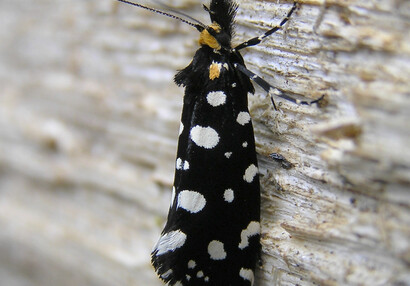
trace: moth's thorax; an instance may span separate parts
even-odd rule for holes
[[[219,51],[222,49],[229,50],[230,48],[230,36],[224,31],[223,30],[219,24],[215,22],[214,22],[200,33],[199,44],[203,46],[203,45],[208,46],[213,49]]]

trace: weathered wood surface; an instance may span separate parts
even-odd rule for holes
[[[1,0],[0,5],[0,272],[1,285],[161,285],[149,264],[149,253],[159,234],[167,212],[172,183],[176,144],[183,90],[172,85],[172,74],[188,64],[196,48],[197,31],[183,24],[111,1],[27,1]],[[250,100],[262,176],[263,265],[257,274],[257,285],[410,285],[410,111],[410,1],[387,0],[313,1],[303,1],[287,26],[260,46],[251,49],[244,55],[249,68],[288,93],[313,98],[326,94],[329,104],[324,108],[296,106],[281,100],[280,112],[274,111],[261,88]],[[238,17],[237,42],[256,35],[278,21],[290,7],[290,2],[242,0]],[[207,21],[198,1],[174,0],[171,4],[202,20]],[[266,157],[271,152],[279,152],[295,166],[290,169],[281,168],[281,164]]]

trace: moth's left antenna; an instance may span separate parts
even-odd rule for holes
[[[201,32],[206,28],[203,24],[198,21],[197,20],[198,24],[193,23],[186,20],[182,18],[172,14],[166,12],[161,10],[150,7],[137,3],[125,0],[117,0],[117,1],[132,5],[155,13],[169,17],[180,21],[194,27],[199,31]],[[181,14],[185,16],[187,16],[186,14],[180,13]],[[192,18],[188,16],[189,18],[194,19]]]

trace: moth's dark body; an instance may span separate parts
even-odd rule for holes
[[[249,114],[247,93],[253,93],[254,89],[248,76],[236,69],[235,64],[244,65],[243,57],[237,51],[230,49],[233,21],[237,6],[233,1],[223,0],[218,1],[212,0],[210,7],[211,20],[222,28],[222,32],[215,37],[223,48],[218,51],[207,45],[202,45],[195,55],[190,65],[175,76],[175,82],[185,87],[185,94],[181,121],[183,129],[178,142],[177,158],[189,162],[189,169],[177,168],[174,181],[175,197],[170,207],[167,223],[162,233],[162,237],[173,231],[179,231],[187,235],[183,245],[164,254],[158,255],[158,243],[152,254],[152,262],[161,278],[171,285],[212,285],[229,286],[252,285],[255,266],[260,254],[259,232],[246,237],[249,244],[241,249],[241,231],[246,230],[250,222],[260,222],[260,188],[258,174],[254,175],[250,183],[244,179],[246,170],[250,165],[257,166],[253,128],[250,121],[245,124],[238,123],[238,116],[240,112]],[[178,194],[186,189],[202,194],[207,202],[205,206],[199,213],[192,213],[178,206]],[[195,126],[209,127],[215,130],[219,136],[218,144],[212,148],[203,148],[194,142],[190,133]],[[218,260],[212,259],[208,250],[210,242],[215,240],[223,244],[226,258]],[[211,92],[222,92],[226,97],[225,103],[217,106],[212,106],[206,96]],[[220,73],[216,78],[210,78],[210,71],[212,64],[218,64]],[[224,200],[224,192],[228,189],[234,190],[234,198],[231,203]],[[241,269],[252,273],[252,277],[240,277]],[[195,267],[188,267],[189,261],[195,261]]]
[[[178,190],[194,190],[204,194],[208,205],[200,213],[192,214],[182,210],[176,210],[176,201],[171,207],[163,234],[179,228],[188,235],[184,247],[171,254],[157,257],[154,261],[154,266],[164,270],[172,268],[175,276],[171,282],[184,281],[183,285],[251,285],[250,281],[242,279],[239,274],[241,267],[254,270],[258,257],[260,248],[258,235],[250,238],[250,246],[243,250],[238,248],[241,231],[246,228],[251,221],[260,221],[260,201],[259,180],[257,176],[250,184],[243,179],[246,168],[251,164],[257,165],[253,128],[251,122],[243,127],[235,121],[240,111],[247,111],[247,92],[254,92],[249,78],[234,69],[233,62],[243,63],[241,55],[221,55],[213,52],[211,48],[205,46],[198,50],[191,64],[176,76],[176,83],[186,85],[182,117],[184,129],[179,138],[177,157],[190,162],[189,172],[182,170],[176,170],[174,186],[178,194]],[[212,127],[217,130],[220,136],[219,144],[211,150],[196,146],[189,137],[189,130],[196,125]],[[227,258],[220,261],[212,261],[207,252],[208,243],[213,240],[224,241]],[[206,96],[209,92],[223,90],[227,96],[226,104],[216,107],[211,106],[207,103]],[[228,64],[228,70],[223,68],[220,78],[210,81],[208,77],[209,67],[213,61]],[[231,204],[223,200],[224,191],[229,188],[235,191],[235,198]],[[209,277],[209,284],[196,277],[199,268]],[[188,271],[187,265],[189,260],[197,261],[198,268]],[[191,275],[191,281],[185,281],[185,274]],[[233,152],[229,159],[223,154],[227,152]],[[247,142],[247,148],[242,147],[243,142]],[[236,87],[232,87],[232,83],[237,83]]]

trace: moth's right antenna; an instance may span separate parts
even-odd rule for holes
[[[202,32],[206,27],[200,22],[196,20],[189,16],[179,12],[178,13],[188,18],[197,22],[197,24],[188,21],[182,18],[177,16],[158,9],[153,8],[129,1],[125,0],[117,0],[117,1],[132,5],[149,11],[175,19],[194,27],[199,31]]]

